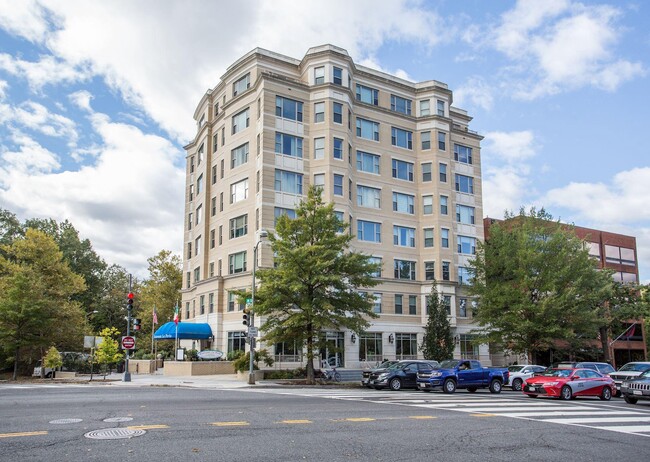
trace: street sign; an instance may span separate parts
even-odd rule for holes
[[[252,298],[246,298],[245,303],[248,308],[250,308],[252,305]]]
[[[135,338],[131,336],[126,336],[122,337],[122,348],[127,350],[131,350],[135,348]]]
[[[253,338],[258,336],[258,327],[252,326],[250,328],[249,326],[248,336]]]

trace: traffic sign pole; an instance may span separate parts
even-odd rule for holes
[[[130,350],[126,349],[125,365],[125,369],[123,379],[124,382],[131,382],[131,376],[129,370],[129,356]],[[127,337],[130,337],[131,314],[132,307],[132,303],[127,303]],[[133,275],[129,274],[129,301],[132,300],[132,276]]]

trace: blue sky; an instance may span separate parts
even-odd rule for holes
[[[194,136],[195,124],[191,116],[204,91],[215,86],[228,65],[253,48],[260,47],[301,59],[309,47],[330,43],[345,48],[356,62],[415,81],[435,79],[447,83],[454,92],[454,105],[467,110],[474,117],[472,128],[485,136],[482,152],[485,215],[501,218],[504,211],[536,205],[567,222],[636,236],[642,282],[650,282],[650,156],[646,135],[650,118],[650,3],[637,1],[392,1],[372,0],[315,2],[309,1],[154,1],[0,0],[0,205],[22,218],[44,217],[71,221],[109,263],[116,263],[141,276],[146,276],[146,259],[164,248],[181,252],[183,219],[184,145]]]

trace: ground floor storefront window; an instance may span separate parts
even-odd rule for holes
[[[395,337],[396,347],[396,356],[398,360],[409,359],[417,359],[417,334],[397,333]]]

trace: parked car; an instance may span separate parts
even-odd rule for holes
[[[405,388],[417,388],[416,380],[418,372],[427,372],[439,367],[439,362],[431,360],[403,360],[391,365],[385,369],[370,373],[369,382],[375,389],[389,388],[395,391]]]
[[[371,369],[367,369],[362,371],[362,376],[361,385],[372,389],[372,385],[370,383],[370,377],[372,373],[382,372],[390,366],[398,362],[398,361],[394,360],[390,361],[385,359],[378,367]]]
[[[639,376],[644,372],[650,369],[650,362],[630,362],[621,367],[618,371],[612,372],[608,375],[614,380],[616,387],[615,396],[621,396],[621,385],[623,381],[635,378]]]
[[[621,393],[626,403],[631,404],[636,404],[638,400],[650,400],[650,370],[647,370],[635,378],[624,380],[621,384]]]
[[[490,392],[495,393],[500,393],[503,384],[508,382],[509,373],[507,368],[483,367],[479,361],[475,360],[447,360],[442,362],[438,370],[419,372],[417,378],[418,388],[425,392],[429,392],[433,389],[438,388],[442,388],[443,392],[450,394],[455,392],[457,388],[462,388],[466,389],[470,392],[474,392],[479,388],[489,388]]]
[[[610,364],[605,362],[561,362],[557,364],[556,368],[564,369],[566,368],[591,369],[596,371],[602,374],[608,374],[615,371],[614,367]]]
[[[513,365],[508,367],[509,375],[509,379],[505,386],[511,387],[514,391],[522,391],[523,384],[525,380],[531,377],[536,373],[543,372],[547,367],[536,365]]]
[[[35,377],[41,377],[42,369],[42,360],[38,360],[34,368],[32,376]],[[55,370],[51,368],[45,368],[43,372],[43,377],[47,378],[51,378],[54,374]]]
[[[548,396],[568,400],[580,396],[596,396],[603,400],[610,400],[615,388],[613,380],[609,377],[591,369],[563,368],[554,368],[527,379],[523,388],[523,392],[531,398],[536,398],[539,396]]]

